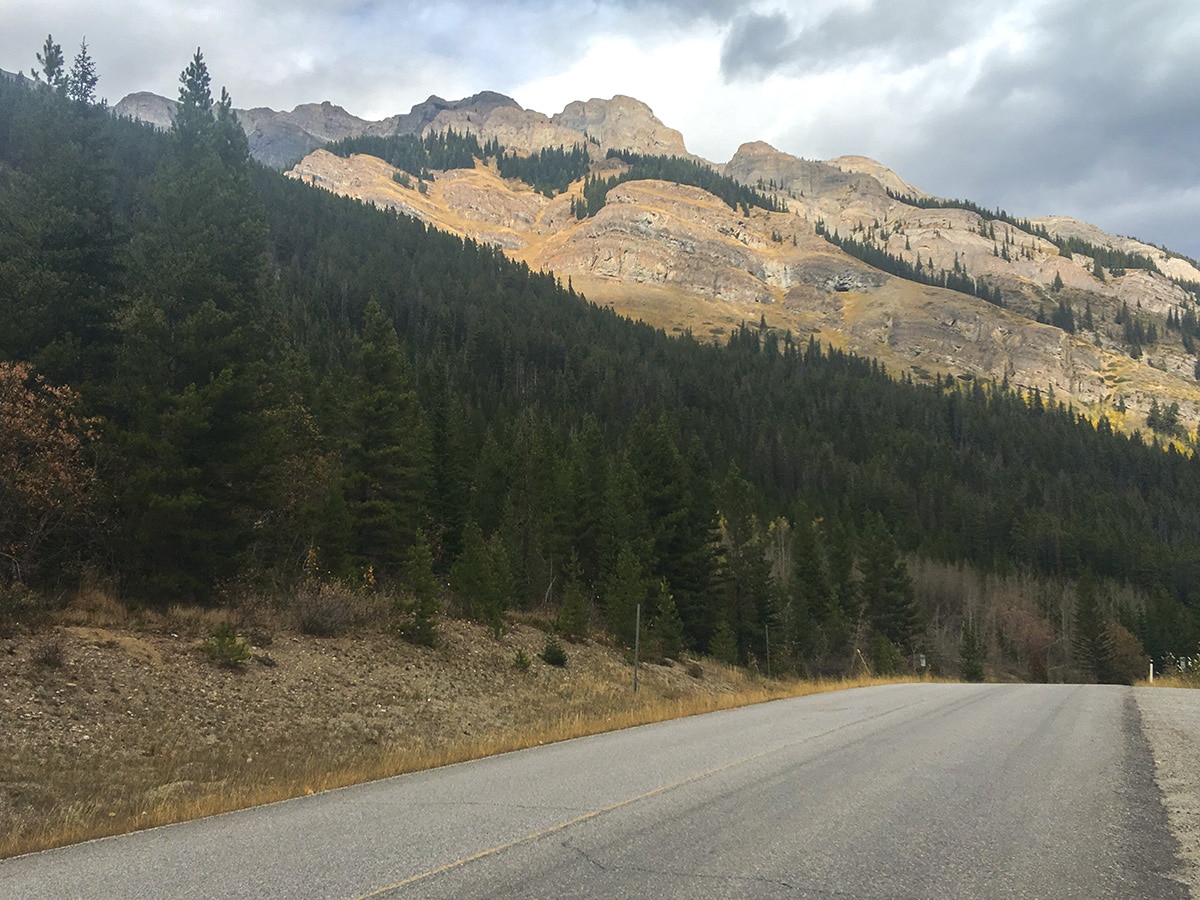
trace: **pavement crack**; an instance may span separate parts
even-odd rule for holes
[[[572,846],[569,841],[563,841],[562,846],[567,850],[573,852],[591,866],[602,871],[608,871],[610,867],[601,862],[582,848],[576,846]]]

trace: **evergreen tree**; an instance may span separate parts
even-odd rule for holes
[[[172,126],[172,133],[185,159],[191,160],[215,148],[215,134],[216,122],[212,112],[213,104],[210,74],[199,47],[194,56],[179,78],[180,86],[177,105]]]
[[[595,416],[587,415],[570,445],[569,476],[568,521],[571,526],[571,544],[577,553],[582,581],[598,585],[601,579],[604,542],[604,514],[608,483],[609,454]]]
[[[432,552],[423,531],[418,530],[406,561],[406,582],[412,597],[411,618],[403,627],[403,636],[413,643],[430,647],[436,646],[438,639],[436,617],[440,610],[440,586],[434,574]]]
[[[834,600],[825,551],[817,523],[810,516],[802,513],[792,531],[793,568],[786,595],[788,605],[783,620],[786,641],[796,662],[818,655],[818,644],[817,623],[827,618],[832,611]]]
[[[1105,683],[1113,679],[1112,665],[1114,652],[1108,619],[1102,608],[1099,587],[1093,574],[1086,571],[1080,578],[1076,586],[1076,599],[1073,623],[1072,645],[1076,663],[1084,677],[1092,682]]]
[[[633,648],[638,617],[637,607],[641,605],[641,617],[642,629],[648,624],[651,614],[648,604],[649,586],[637,557],[630,544],[624,543],[619,550],[614,569],[605,588],[605,618],[610,632],[625,646]]]
[[[352,524],[352,549],[363,565],[373,565],[379,572],[394,572],[406,556],[425,517],[430,466],[428,433],[420,403],[412,386],[411,368],[401,348],[393,324],[375,301],[367,307],[363,333],[355,345],[346,452],[346,502]]]
[[[79,51],[65,80],[65,90],[68,97],[77,102],[87,104],[95,104],[96,96],[96,86],[99,79],[94,62],[91,58],[85,40],[81,42]]]
[[[718,622],[716,630],[709,646],[709,655],[718,661],[730,665],[736,665],[738,658],[737,643],[734,634],[727,621],[723,619]]]
[[[977,630],[971,622],[964,621],[962,628],[959,646],[960,662],[960,676],[964,682],[982,682],[984,678],[984,663],[986,648]]]
[[[508,606],[513,589],[512,571],[503,544],[496,535],[486,542],[478,525],[470,521],[464,530],[463,550],[451,568],[450,583],[457,596],[464,614],[488,625],[497,638],[504,630],[503,615]]]
[[[918,613],[907,568],[897,551],[893,537],[881,518],[875,514],[869,517],[862,549],[862,590],[872,625],[877,632],[899,648],[910,649],[919,629]]]
[[[139,233],[130,246],[126,269],[130,287],[130,307],[121,320],[116,375],[106,396],[121,456],[116,477],[119,515],[123,528],[115,535],[118,555],[126,564],[132,585],[164,599],[205,596],[217,579],[230,577],[244,566],[279,502],[278,464],[283,453],[279,387],[273,367],[278,358],[276,314],[265,280],[265,226],[263,212],[249,180],[249,156],[225,161],[197,137],[212,127],[212,116],[199,93],[184,90],[173,132],[172,149],[151,179]],[[207,85],[207,71],[199,54],[189,69],[198,85]]]
[[[742,660],[765,659],[765,629],[769,620],[772,591],[769,565],[761,526],[753,512],[755,505],[751,487],[741,475],[736,463],[732,463],[721,488],[724,529],[724,612],[736,638]]]
[[[578,642],[585,640],[589,636],[591,612],[584,589],[579,579],[579,567],[577,559],[573,558],[567,569],[567,578],[563,590],[561,604],[555,622],[556,629],[569,641]]]
[[[43,75],[48,86],[59,90],[65,89],[64,57],[61,46],[53,40],[52,35],[47,35],[42,52],[36,54],[36,59],[40,67],[40,71],[32,68],[31,73],[35,80],[41,82]]]
[[[671,593],[665,580],[660,578],[655,606],[655,611],[648,630],[648,634],[660,658],[678,660],[681,656],[685,648],[683,624]]]

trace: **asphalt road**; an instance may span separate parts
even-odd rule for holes
[[[800,698],[572,741],[189,823],[0,862],[0,897],[364,897],[987,897],[1186,898],[1188,890],[1169,877],[1179,866],[1131,688],[1087,686],[901,685]]]

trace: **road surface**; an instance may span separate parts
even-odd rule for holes
[[[0,897],[32,897],[605,897],[975,897],[1186,898],[1188,889],[1173,879],[1180,867],[1131,689],[1116,686],[896,685],[787,700],[557,744],[71,848],[0,862]]]

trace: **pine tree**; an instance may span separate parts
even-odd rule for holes
[[[115,477],[122,528],[115,535],[115,554],[125,562],[134,589],[166,600],[207,596],[216,580],[230,577],[251,561],[248,555],[270,530],[283,486],[279,479],[284,419],[276,368],[279,352],[276,309],[266,285],[264,212],[251,183],[249,156],[225,161],[188,129],[201,133],[211,124],[211,112],[196,107],[176,120],[169,152],[149,182],[140,229],[126,256],[130,303],[121,319],[115,377],[107,388],[105,411],[116,426],[120,460]],[[207,71],[199,54],[190,68],[199,84],[207,84]],[[180,108],[203,103],[194,97]]]
[[[95,91],[99,78],[94,63],[89,54],[85,39],[81,43],[79,51],[65,81],[65,93],[71,99],[79,103],[94,104],[96,97]]]
[[[412,597],[411,618],[403,627],[403,636],[413,643],[429,647],[437,646],[438,636],[436,617],[440,610],[440,586],[434,574],[432,552],[423,531],[418,530],[406,561],[406,582]]]
[[[783,616],[784,639],[798,668],[802,665],[805,658],[816,653],[817,623],[828,616],[834,601],[826,555],[816,521],[802,513],[792,531],[793,568],[786,593],[786,604]]]
[[[40,71],[32,68],[31,73],[36,81],[41,82],[43,75],[48,86],[60,90],[65,89],[64,58],[61,46],[53,40],[52,35],[47,35],[42,52],[36,54],[36,59],[40,67]]]
[[[738,661],[737,643],[733,631],[726,620],[722,619],[718,623],[717,627],[709,646],[709,655],[718,661],[730,665],[736,665]]]
[[[450,583],[458,598],[461,609],[466,616],[483,622],[491,628],[494,636],[499,637],[504,631],[503,614],[508,607],[513,588],[513,578],[506,550],[497,535],[485,541],[479,526],[470,521],[464,529],[463,550],[451,568]]]
[[[609,631],[625,646],[633,648],[635,640],[635,631],[638,616],[637,607],[641,606],[641,620],[643,629],[651,617],[647,602],[649,587],[638,558],[629,544],[625,542],[619,550],[614,569],[605,588],[605,618]]]
[[[655,611],[648,630],[649,636],[661,658],[678,660],[685,649],[683,624],[671,593],[665,580],[660,580],[655,606]]]
[[[400,346],[393,323],[374,300],[367,307],[362,336],[356,341],[349,407],[346,455],[346,502],[353,526],[351,547],[363,565],[374,565],[379,572],[394,572],[407,554],[425,515],[430,468],[429,437],[420,403],[412,386],[411,368]]]
[[[199,47],[192,60],[181,74],[178,101],[172,127],[172,133],[183,152],[188,157],[201,154],[215,146],[215,121],[212,110],[213,102],[211,87],[211,77]]]
[[[898,648],[909,648],[919,630],[918,614],[907,567],[897,551],[893,537],[881,518],[876,514],[869,517],[862,549],[862,591],[873,628]]]
[[[555,621],[555,628],[568,640],[574,642],[584,641],[589,635],[591,614],[584,588],[580,581],[578,560],[573,557],[567,568],[567,577],[558,614]]]
[[[960,661],[960,676],[964,682],[982,682],[984,678],[984,660],[986,648],[981,639],[977,630],[972,623],[964,621],[962,628],[959,647]]]
[[[1076,599],[1073,622],[1072,644],[1075,660],[1083,676],[1092,682],[1107,683],[1113,679],[1112,663],[1114,650],[1108,620],[1102,608],[1096,576],[1086,571],[1080,578],[1076,586]]]

